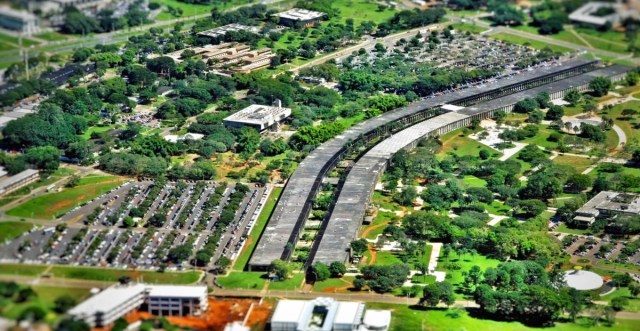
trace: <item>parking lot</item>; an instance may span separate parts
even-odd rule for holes
[[[630,241],[613,239],[608,236],[601,238],[592,236],[578,235],[568,235],[562,238],[563,246],[566,252],[571,255],[583,259],[587,259],[593,261],[603,261],[636,265],[640,267],[640,239]]]
[[[0,247],[0,261],[7,262],[101,266],[118,268],[135,267],[145,269],[181,269],[191,266],[198,252],[206,251],[212,258],[201,263],[201,267],[211,267],[222,255],[233,260],[241,250],[269,192],[268,187],[230,183],[220,183],[205,181],[156,182],[151,181],[130,181],[70,211],[61,217],[62,223],[55,226],[34,229]]]

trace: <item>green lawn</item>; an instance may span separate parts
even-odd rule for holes
[[[456,252],[452,251],[449,257],[440,256],[437,268],[438,271],[447,271],[447,280],[455,285],[459,285],[464,282],[463,272],[467,272],[475,265],[479,266],[483,271],[490,267],[496,267],[500,262],[499,260],[476,254],[476,255],[467,254],[463,256],[459,256]],[[459,266],[459,270],[449,270],[454,266]]]
[[[375,239],[378,235],[382,234],[386,226],[384,225],[399,218],[395,213],[389,212],[379,211],[371,224],[361,228],[360,234],[362,238],[362,234],[366,234],[363,238],[370,239]]]
[[[353,281],[355,277],[350,276],[346,276],[341,278],[330,278],[324,281],[314,283],[314,291],[323,292],[330,292],[333,290],[341,289],[347,287],[351,287]]]
[[[449,311],[440,309],[426,310],[414,309],[405,305],[376,303],[366,303],[367,309],[382,309],[391,310],[392,314],[390,331],[417,330],[436,330],[440,331],[475,330],[518,331],[544,330],[547,331],[579,331],[594,330],[627,331],[638,330],[640,327],[640,320],[627,320],[617,319],[615,325],[611,327],[599,326],[593,327],[589,327],[590,323],[586,318],[580,319],[575,323],[556,323],[553,327],[541,328],[528,327],[518,322],[513,322],[495,321],[488,319],[481,319],[472,317],[465,311],[461,311],[458,317],[452,316]]]
[[[463,179],[461,180],[462,184],[465,188],[476,187],[485,187],[487,186],[487,182],[483,179],[476,177],[472,175],[465,175]]]
[[[282,192],[283,188],[281,187],[274,187],[269,196],[253,228],[241,253],[237,258],[232,269],[239,271],[244,270],[245,267],[251,255],[256,244],[268,222],[274,208]]]
[[[595,163],[595,159],[592,159],[574,156],[560,155],[554,159],[553,159],[552,163],[559,165],[564,165],[569,166],[575,169],[577,173],[581,173],[590,167]]]
[[[587,229],[579,229],[569,228],[564,224],[562,224],[558,226],[555,231],[558,232],[573,234],[583,235],[586,234],[591,234],[591,231]]]
[[[488,30],[490,29],[471,23],[455,23],[451,25],[453,26],[455,30],[457,30],[465,32],[467,31],[476,34],[482,33],[483,32]]]
[[[15,49],[17,45],[18,47],[20,42],[19,38],[0,33],[0,41],[1,41],[6,44],[11,44],[15,45],[14,47]],[[22,38],[22,46],[34,46],[39,44],[39,43],[33,40],[26,38]]]
[[[12,221],[10,222],[0,222],[0,243],[4,242],[5,240],[9,240],[18,237],[24,233],[24,232],[28,231],[34,227],[34,225],[30,223],[24,222],[18,222]]]
[[[364,21],[372,21],[378,24],[386,21],[394,15],[395,11],[390,9],[387,9],[383,11],[378,11],[378,4],[372,1],[358,0],[334,0],[332,3],[332,8],[337,8],[340,12],[339,16],[343,20],[349,18],[354,19],[355,26]]]
[[[631,101],[622,104],[616,105],[610,110],[606,112],[606,115],[614,120],[615,124],[619,126],[624,132],[628,140],[638,135],[638,130],[634,128],[634,124],[640,124],[640,116],[637,115],[631,118],[630,117],[626,117],[621,114],[624,109],[629,109],[640,110],[640,101]]]
[[[481,203],[485,208],[486,211],[491,214],[498,215],[507,215],[507,214],[511,208],[511,207],[506,205],[499,201],[495,200],[490,204],[491,205],[485,203]]]
[[[171,284],[192,284],[199,280],[202,273],[199,271],[167,272],[143,271],[86,267],[53,266],[50,272],[56,278],[78,279],[111,282],[116,282],[121,277],[128,276],[134,279],[140,278],[142,282],[148,283]]]
[[[375,205],[379,206],[381,208],[388,210],[401,210],[400,206],[394,202],[392,200],[390,196],[387,196],[383,194],[383,193],[379,191],[375,191],[372,198],[372,203]]]
[[[502,154],[462,134],[462,129],[458,129],[442,136],[439,140],[443,142],[442,150],[438,153],[438,157],[444,157],[448,153],[452,153],[459,156],[478,156],[481,150],[485,150],[495,157],[500,157]]]
[[[262,289],[266,283],[265,273],[259,272],[230,272],[228,276],[220,276],[216,279],[218,283],[225,288],[233,288],[256,289]]]
[[[59,296],[68,295],[74,298],[79,302],[89,296],[89,289],[83,288],[58,287],[44,286],[32,286],[32,289],[37,293],[37,297],[33,299],[23,303],[5,302],[6,306],[2,308],[0,315],[13,319],[17,319],[25,309],[32,307],[39,307],[48,313],[46,320],[50,322],[55,319],[55,314],[51,311],[54,307],[54,302]]]
[[[35,35],[37,38],[49,41],[56,41],[67,40],[68,36],[55,32],[46,32]]]
[[[17,264],[0,264],[0,274],[10,275],[31,276],[36,276],[44,272],[47,268],[47,266],[41,265]]]
[[[304,273],[295,273],[292,278],[287,279],[283,281],[273,281],[269,282],[268,290],[283,290],[292,291],[300,288],[303,283],[305,275]]]
[[[491,35],[490,37],[512,43],[516,44],[523,45],[536,49],[543,49],[547,47],[551,49],[556,52],[564,53],[573,51],[572,49],[555,45],[553,45],[543,42],[535,40],[528,39],[528,38],[501,32]]]
[[[7,215],[19,217],[43,219],[54,219],[59,215],[63,214],[78,205],[88,201],[120,185],[124,180],[124,178],[109,176],[104,176],[101,180],[97,180],[92,177],[81,179],[86,183],[72,188],[65,188],[60,192],[45,194],[30,200],[7,211]]]
[[[80,136],[88,141],[91,137],[92,133],[99,133],[106,132],[110,130],[115,128],[115,126],[113,125],[110,125],[106,126],[93,126],[88,128],[88,129]]]
[[[179,1],[175,0],[154,0],[150,2],[155,2],[165,6],[170,6],[174,8],[178,8],[182,9],[183,13],[181,17],[188,17],[203,14],[208,14],[215,7],[221,10],[228,9],[234,6],[245,4],[251,2],[248,0],[216,1],[217,5],[205,4],[192,4]],[[163,11],[155,18],[158,20],[170,20],[177,18],[164,11]]]
[[[556,130],[550,129],[548,125],[538,125],[539,131],[534,137],[528,138],[521,142],[538,145],[550,150],[553,150],[557,148],[557,142],[547,141],[551,134],[557,132]]]

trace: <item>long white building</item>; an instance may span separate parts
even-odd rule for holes
[[[157,316],[175,316],[198,315],[208,308],[207,291],[207,286],[180,286],[162,285],[130,284],[112,286],[102,291],[79,304],[68,312],[71,317],[84,321],[92,327],[109,326],[119,318],[135,310],[145,311]]]

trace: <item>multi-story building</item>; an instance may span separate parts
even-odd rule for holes
[[[40,19],[35,15],[23,10],[17,10],[4,6],[0,6],[0,27],[10,30],[19,32],[28,35],[34,34],[40,31]]]
[[[349,302],[337,301],[331,298],[320,297],[313,300],[280,300],[277,305],[270,321],[271,330],[276,331],[293,331],[314,330],[329,331],[346,330],[344,331],[358,330],[362,324],[362,321],[365,309],[365,304],[358,302]]]
[[[119,318],[137,309],[159,316],[176,316],[199,315],[208,308],[206,286],[182,286],[138,284],[113,285],[79,304],[68,312],[70,316],[84,321],[92,327],[100,327],[109,326]]]

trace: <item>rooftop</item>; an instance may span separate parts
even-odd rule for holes
[[[0,6],[0,15],[10,16],[11,17],[20,18],[24,20],[36,20],[37,16],[27,11],[23,10],[17,10],[7,6]]]
[[[256,34],[260,32],[260,28],[253,26],[247,26],[235,23],[234,23],[203,31],[198,33],[198,35],[213,37],[220,37],[225,35],[229,32],[234,31],[245,31],[250,32]]]
[[[282,12],[272,15],[275,16],[296,21],[303,21],[321,18],[325,16],[326,14],[322,12],[312,11],[304,9],[295,8]]]
[[[148,291],[150,297],[163,297],[182,298],[186,298],[201,297],[207,294],[207,290],[205,286],[186,286],[164,285],[147,285]]]
[[[278,119],[278,117],[282,115],[289,116],[291,113],[291,108],[268,106],[253,104],[225,118],[224,121],[237,122],[260,125],[271,122]]]
[[[637,11],[631,8],[628,8],[624,5],[620,3],[594,1],[592,2],[587,2],[569,15],[570,20],[601,26],[603,26],[608,22],[614,22],[630,17],[640,17]],[[615,11],[609,15],[601,16],[593,15],[601,8],[611,8]]]
[[[597,214],[600,209],[604,210],[634,214],[640,214],[640,194],[629,193],[609,191],[602,191],[595,196],[575,212],[577,213],[592,214]]]
[[[31,169],[27,169],[15,175],[6,178],[2,180],[0,180],[0,191],[4,190],[8,187],[20,181],[30,177],[34,175],[38,174],[38,170]]]
[[[119,307],[122,303],[133,299],[146,291],[146,286],[143,284],[132,284],[134,285],[118,286],[113,286],[106,289],[93,296],[74,307],[69,311],[69,315],[84,316],[92,315],[98,312],[107,312]]]

